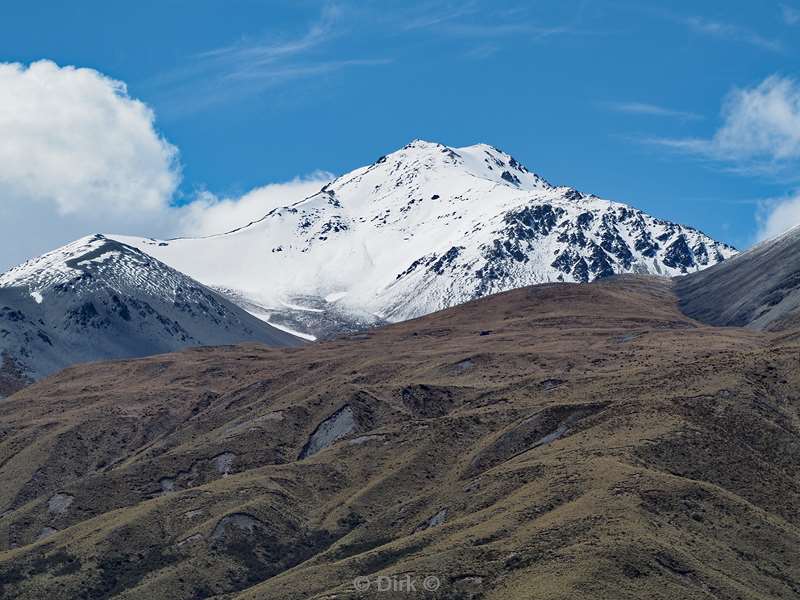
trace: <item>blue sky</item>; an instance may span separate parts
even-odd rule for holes
[[[419,137],[455,146],[486,142],[504,149],[548,180],[634,205],[657,216],[690,224],[741,248],[752,244],[771,209],[796,195],[800,120],[791,111],[768,139],[759,139],[759,118],[742,114],[776,94],[793,106],[800,47],[800,4],[744,1],[666,2],[579,0],[425,2],[276,0],[93,2],[29,2],[4,3],[0,11],[0,62],[30,63],[43,59],[92,69],[127,84],[129,94],[154,110],[157,132],[178,149],[181,175],[172,203],[187,203],[205,189],[221,197],[236,197],[254,188],[321,170],[341,174]],[[773,150],[785,141],[786,151]]]

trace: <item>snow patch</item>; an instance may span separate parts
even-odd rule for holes
[[[297,331],[278,323],[267,320],[265,320],[268,324],[277,329],[284,332],[305,340],[310,341],[316,341],[317,337],[313,335]],[[259,315],[254,314],[255,317]]]
[[[309,312],[320,313],[324,312],[324,309],[320,309],[308,307],[303,306],[286,302],[281,300],[280,304],[286,308],[305,312]]]

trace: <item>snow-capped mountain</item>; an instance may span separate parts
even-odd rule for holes
[[[311,334],[326,333],[327,314],[356,315],[360,323],[404,320],[493,293],[528,285],[555,281],[586,282],[618,273],[646,273],[673,276],[701,270],[736,254],[735,249],[691,228],[661,220],[623,204],[609,201],[566,187],[553,186],[501,150],[482,144],[458,149],[418,140],[372,164],[342,176],[299,203],[272,210],[260,220],[234,231],[212,237],[164,241],[116,236],[198,280],[223,292],[261,317]]]
[[[257,319],[218,294],[139,250],[100,235],[81,239],[10,270],[0,277],[0,397],[21,385],[74,363],[105,359],[141,356],[177,350],[189,346],[226,344],[244,341],[257,341],[276,346],[297,345],[300,340]]]

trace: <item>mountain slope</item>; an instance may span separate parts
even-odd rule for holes
[[[800,227],[796,227],[781,236],[757,245],[734,259],[703,272],[684,277],[676,281],[676,290],[681,300],[681,308],[687,314],[702,321],[716,325],[748,326],[757,329],[779,330],[800,324],[798,317],[800,310]]]
[[[0,275],[0,354],[4,358],[0,367],[0,396],[21,385],[77,362],[140,356],[178,350],[187,346],[227,344],[244,341],[258,341],[271,345],[285,346],[301,343],[297,338],[274,328],[248,314],[221,296],[136,249],[98,235],[79,240]]]
[[[327,310],[356,313],[362,322],[377,320],[400,321],[508,289],[546,282],[586,282],[618,273],[647,273],[670,276],[701,270],[736,254],[734,249],[690,228],[660,220],[620,203],[611,202],[567,188],[553,186],[503,152],[483,144],[457,149],[417,140],[402,149],[343,176],[302,202],[275,209],[257,222],[230,233],[205,238],[164,241],[118,237],[183,272],[252,306],[265,318],[289,324],[308,333],[318,333],[321,324],[301,317]]]
[[[625,276],[584,285],[554,284],[516,290],[357,336],[286,350],[257,347],[204,348],[139,360],[70,368],[0,403],[0,596],[10,599],[73,598],[279,600],[398,598],[689,600],[775,600],[800,596],[800,425],[798,340],[760,331],[705,326],[681,314],[669,280]],[[379,577],[414,580],[418,592],[378,592]],[[426,577],[438,577],[439,590],[429,594],[420,588]],[[353,581],[361,576],[371,583],[368,592],[356,592]]]

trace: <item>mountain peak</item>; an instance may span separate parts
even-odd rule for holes
[[[204,283],[256,308],[267,320],[294,310],[299,322],[309,322],[308,316],[345,312],[393,321],[411,318],[500,291],[544,282],[588,282],[619,273],[646,273],[673,276],[703,269],[736,254],[735,250],[690,228],[658,219],[629,206],[582,193],[570,187],[554,187],[505,152],[485,143],[456,148],[416,139],[404,147],[340,177],[306,200],[271,211],[260,221],[238,231],[203,240],[173,240],[168,242],[119,238]],[[318,329],[287,325],[296,331],[319,336]]]
[[[85,285],[92,285],[94,281],[114,281],[119,284],[124,280],[139,286],[144,286],[161,291],[171,282],[178,286],[177,281],[182,278],[177,272],[137,248],[125,244],[101,234],[95,234],[81,238],[36,258],[30,260],[0,275],[0,288],[20,287],[29,289],[37,298],[50,289],[76,285],[78,281]]]
[[[413,195],[419,187],[428,187],[425,182],[438,182],[439,188],[432,191],[432,195],[442,196],[442,190],[481,189],[489,190],[498,185],[518,190],[531,191],[553,188],[545,179],[530,171],[512,156],[488,144],[480,143],[463,147],[452,147],[439,143],[416,139],[400,149],[381,157],[370,166],[358,169],[339,178],[327,187],[335,191],[367,180],[374,189],[381,188],[385,190],[387,181],[391,181],[396,189],[406,188],[408,194]]]
[[[138,356],[178,350],[190,346],[256,341],[274,345],[294,345],[300,342],[296,337],[271,327],[220,295],[142,251],[119,241],[98,234],[82,238],[12,269],[0,277],[0,396],[25,384],[76,362]]]
[[[447,147],[438,142],[433,142],[425,140],[418,138],[416,138],[404,147],[406,149],[414,148],[423,149],[433,149]]]

